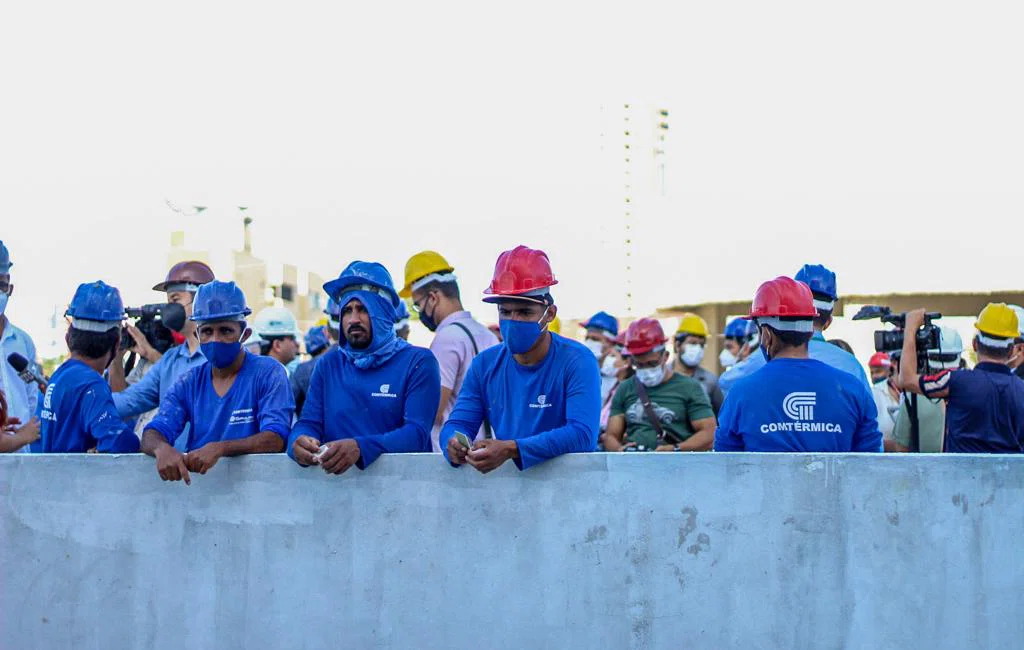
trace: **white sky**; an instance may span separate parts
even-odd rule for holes
[[[235,205],[248,205],[256,221],[256,252],[270,261],[291,261],[330,277],[355,257],[383,261],[398,278],[410,253],[436,247],[456,265],[467,297],[485,288],[496,254],[520,243],[547,249],[561,282],[555,294],[566,317],[624,308],[622,104],[636,106],[637,146],[633,280],[635,312],[677,303],[749,297],[760,281],[820,261],[838,271],[840,292],[1016,289],[1020,258],[1011,233],[1020,222],[1024,171],[1024,92],[1018,68],[1024,57],[1020,2],[930,3],[891,0],[850,4],[814,2],[518,3],[278,3],[180,2],[160,7],[134,2],[14,2],[0,20],[0,129],[0,236],[12,250],[16,293],[8,311],[13,321],[44,338],[54,304],[66,305],[77,283],[102,278],[121,287],[127,303],[151,302],[150,286],[163,275],[168,232],[181,226],[163,200],[212,208],[191,221],[234,232]],[[665,198],[653,191],[649,113],[657,106],[671,110]],[[914,272],[892,263],[903,254],[917,260]]]

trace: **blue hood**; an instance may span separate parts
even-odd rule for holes
[[[375,293],[358,290],[341,293],[338,300],[341,312],[354,299],[358,299],[365,307],[370,316],[372,329],[372,341],[369,347],[361,350],[352,348],[343,335],[339,350],[358,368],[363,369],[379,367],[409,344],[395,335],[394,326],[396,318],[396,309],[392,302]]]

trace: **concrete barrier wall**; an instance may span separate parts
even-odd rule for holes
[[[370,470],[332,477],[276,456],[222,460],[207,477],[196,476],[191,487],[160,482],[149,457],[7,456],[0,458],[0,647],[101,649],[298,648],[909,648],[1020,647],[1024,634],[1024,529],[1024,457],[704,454],[594,454],[566,457],[521,474],[510,465],[490,475],[446,467],[436,456],[383,456]]]

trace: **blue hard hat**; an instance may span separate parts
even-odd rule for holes
[[[193,304],[193,314],[190,320],[197,321],[239,320],[253,312],[246,306],[246,301],[243,291],[232,281],[225,282],[215,280],[200,286],[195,296]]]
[[[9,251],[1,239],[0,242],[0,274],[8,274],[10,269],[13,265],[10,260],[10,256]]]
[[[723,336],[726,338],[743,339],[748,338],[757,332],[757,325],[751,320],[740,318],[735,318],[726,325]]]
[[[822,265],[814,265],[806,264],[795,274],[794,279],[808,285],[815,297],[821,296],[826,297],[830,301],[834,301],[838,299],[835,273]],[[817,305],[816,305],[820,310],[825,308]],[[831,305],[827,309],[831,310]]]
[[[72,325],[78,329],[98,331],[104,331],[121,322],[125,314],[123,303],[118,289],[100,281],[92,283],[79,285],[65,314],[73,319]],[[100,326],[89,326],[94,323]],[[108,327],[101,326],[108,323]],[[77,321],[87,321],[82,323]]]
[[[589,329],[599,329],[610,333],[613,338],[618,335],[619,330],[617,318],[603,311],[599,311],[586,321],[581,323],[581,327]]]
[[[331,320],[340,320],[341,314],[340,306],[333,298],[329,298],[326,307],[323,311],[324,314],[328,315]]]
[[[337,279],[328,282],[323,285],[324,289],[331,298],[338,300],[341,294],[347,291],[363,290],[378,294],[390,301],[396,309],[400,301],[399,297],[395,289],[391,275],[383,265],[373,262],[354,261],[345,268]]]
[[[327,329],[323,326],[313,326],[307,333],[304,338],[305,345],[307,353],[311,354],[315,354],[330,345],[330,341],[327,334]]]
[[[406,304],[404,300],[401,300],[396,310],[396,323],[410,318],[410,313]]]

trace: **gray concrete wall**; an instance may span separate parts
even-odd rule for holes
[[[299,648],[1010,648],[1024,644],[1024,572],[1021,568],[1024,458],[714,454],[602,455],[569,456],[521,474],[510,466],[486,476],[447,467],[430,455],[382,457],[370,470],[333,478],[274,456],[224,460],[190,487],[160,482],[148,457],[0,457],[0,647],[102,649]]]

